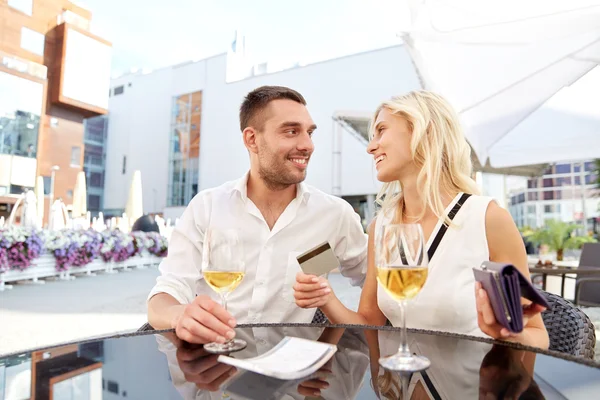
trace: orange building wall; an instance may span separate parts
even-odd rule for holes
[[[0,0],[0,50],[9,55],[14,56],[44,65],[48,68],[44,105],[41,118],[37,150],[37,175],[50,177],[52,166],[57,165],[61,168],[55,173],[54,199],[62,198],[66,205],[72,204],[72,198],[69,193],[75,186],[77,173],[82,170],[84,153],[84,132],[83,119],[98,114],[96,110],[86,111],[52,102],[52,95],[59,87],[61,62],[63,62],[61,44],[63,31],[62,26],[57,27],[58,17],[65,10],[69,10],[86,19],[91,21],[91,12],[73,4],[67,0],[34,0],[32,17],[8,6],[7,0]],[[45,35],[44,56],[37,55],[21,48],[21,30],[23,26]],[[80,147],[80,159],[76,165],[71,165],[71,155],[72,147]],[[11,73],[29,79],[34,79],[3,67],[2,71]],[[47,221],[49,206],[49,197],[46,197],[45,220]]]

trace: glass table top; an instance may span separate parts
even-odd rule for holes
[[[337,352],[315,375],[291,381],[279,380],[219,363],[216,355],[209,354],[200,346],[180,342],[171,331],[135,332],[121,336],[103,337],[0,357],[0,400],[17,398],[54,399],[98,399],[102,398],[163,399],[400,399],[403,379],[411,399],[490,399],[511,398],[534,399],[591,399],[600,396],[600,364],[581,358],[478,338],[446,333],[409,330],[409,345],[412,352],[429,358],[432,367],[420,373],[403,375],[383,369],[378,362],[379,357],[394,354],[400,343],[400,331],[392,328],[382,328],[272,324],[238,326],[235,333],[249,344],[246,349],[229,355],[236,358],[249,358],[268,352],[286,336],[297,337],[330,343],[337,346]]]

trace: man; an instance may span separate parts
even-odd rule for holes
[[[303,183],[313,149],[312,136],[316,128],[301,94],[287,87],[265,86],[248,93],[240,108],[240,127],[245,145],[250,155],[250,171],[240,179],[201,192],[193,198],[172,233],[168,255],[159,268],[161,275],[148,298],[148,322],[156,329],[174,328],[178,337],[190,343],[223,342],[234,337],[235,323],[272,322],[311,322],[315,309],[302,309],[296,306],[293,291],[297,273],[301,271],[296,256],[328,240],[340,263],[341,274],[352,279],[353,285],[362,285],[366,271],[367,240],[357,215],[349,204],[343,200],[320,191]],[[212,292],[202,277],[201,266],[204,233],[209,226],[216,229],[239,228],[246,262],[245,276],[240,284],[228,297],[228,312],[210,298]]]

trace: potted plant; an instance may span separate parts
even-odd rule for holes
[[[582,227],[580,225],[554,220],[548,220],[545,226],[539,229],[527,232],[527,239],[539,245],[542,244],[547,245],[550,250],[556,251],[557,255],[557,261],[562,261],[564,256],[564,250],[571,249],[578,249],[585,243],[592,243],[597,241],[592,236],[576,236],[574,232]]]

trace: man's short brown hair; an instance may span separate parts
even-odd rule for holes
[[[247,126],[255,126],[258,130],[262,129],[263,121],[259,120],[261,114],[271,101],[282,99],[292,100],[306,106],[306,101],[302,95],[293,89],[281,86],[262,86],[248,93],[240,107],[240,128],[242,132]]]

